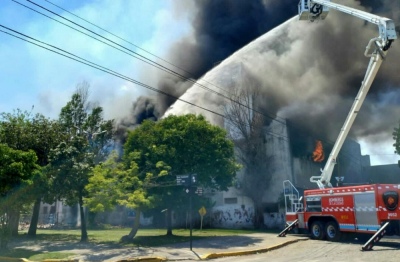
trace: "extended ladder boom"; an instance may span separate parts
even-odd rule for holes
[[[330,181],[336,161],[338,155],[341,148],[358,113],[363,103],[371,85],[382,63],[383,59],[380,54],[374,53],[370,59],[369,65],[365,76],[360,89],[354,101],[351,109],[348,115],[331,152],[323,170],[320,176],[311,176],[310,181],[318,184],[319,188],[332,187]]]
[[[328,15],[329,7],[357,17],[378,25],[379,29],[379,36],[370,40],[366,48],[365,56],[370,57],[370,61],[363,81],[350,111],[336,141],[324,168],[320,176],[312,176],[310,179],[311,182],[317,183],[320,189],[327,187],[332,187],[330,181],[338,154],[363,103],[373,81],[392,42],[397,38],[394,24],[392,20],[387,18],[376,16],[363,11],[341,5],[325,0],[301,0],[299,3],[299,14],[300,20],[308,20],[313,21],[316,19],[323,19]],[[373,45],[373,50],[370,54],[369,51]]]
[[[387,45],[387,41],[393,40],[397,38],[395,27],[393,20],[375,15],[356,9],[338,4],[334,3],[329,0],[301,0],[299,4],[300,19],[303,20],[305,19],[313,21],[321,16],[322,20],[326,17],[329,10],[328,8],[332,8],[359,18],[374,24],[378,25],[379,29],[379,37],[381,41],[382,47]],[[323,11],[325,13],[322,17],[321,15]]]

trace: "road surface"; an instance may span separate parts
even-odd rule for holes
[[[374,247],[372,251],[361,251],[362,242],[355,241],[350,241],[343,243],[323,241],[313,240],[301,241],[276,250],[260,254],[237,257],[229,257],[214,259],[215,262],[231,262],[235,261],[246,262],[266,262],[264,261],[285,262],[293,261],[300,262],[375,262],[383,261],[388,262],[396,262],[400,261],[400,238],[383,238],[379,244]]]

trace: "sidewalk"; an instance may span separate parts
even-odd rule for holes
[[[153,247],[124,247],[105,245],[101,245],[90,243],[77,243],[67,246],[56,245],[50,250],[48,247],[49,243],[34,244],[30,243],[29,249],[34,250],[43,250],[74,253],[75,255],[69,259],[59,260],[53,260],[49,259],[44,261],[51,262],[61,261],[66,262],[106,261],[111,262],[136,261],[168,261],[191,260],[202,260],[228,256],[235,256],[252,254],[265,252],[282,247],[289,244],[308,239],[305,235],[289,235],[285,237],[277,237],[277,234],[267,233],[256,233],[244,235],[211,237],[206,239],[194,240],[192,243],[192,250],[190,250],[190,242],[180,243],[166,246],[151,248]],[[0,262],[5,261],[10,261],[0,255]],[[28,248],[25,244],[19,248]],[[11,261],[24,261],[22,260],[14,259]]]
[[[235,256],[252,254],[265,252],[282,247],[289,244],[309,239],[303,235],[291,235],[284,237],[277,237],[277,234],[265,233],[250,234],[234,236],[216,237],[192,241],[192,252],[190,249],[190,242],[181,243],[168,246],[153,248],[136,248],[120,250],[120,254],[107,258],[103,255],[97,254],[80,256],[79,261],[106,261],[113,262],[117,261],[121,262],[126,261],[167,261],[190,260],[202,260],[228,256]]]

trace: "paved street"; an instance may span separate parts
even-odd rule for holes
[[[50,251],[71,252],[76,254],[73,259],[81,261],[107,261],[112,262],[136,258],[157,258],[150,261],[160,261],[164,259],[171,261],[188,261],[210,259],[217,262],[233,261],[254,262],[261,261],[288,262],[292,261],[301,262],[339,262],[349,261],[364,262],[375,262],[379,261],[392,262],[399,261],[400,253],[400,237],[385,237],[374,247],[372,251],[362,252],[360,247],[365,243],[355,240],[344,242],[335,242],[311,240],[305,235],[289,235],[285,237],[277,237],[277,234],[263,233],[256,233],[243,235],[214,237],[193,241],[192,252],[188,242],[159,247],[148,248],[144,247],[122,247],[104,244],[100,245],[89,243],[41,242],[14,243],[14,248],[18,247],[31,250],[52,252]]]
[[[231,262],[235,261],[246,262],[262,262],[266,261],[283,262],[289,262],[293,261],[300,262],[346,262],[350,261],[355,262],[375,262],[380,261],[391,262],[395,262],[399,261],[400,253],[400,238],[384,238],[381,243],[374,247],[372,251],[362,252],[361,247],[363,243],[356,241],[351,241],[344,243],[340,243],[314,240],[302,241],[265,253],[236,257],[228,257],[215,259],[214,262]]]

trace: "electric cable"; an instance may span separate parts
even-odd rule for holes
[[[278,116],[273,117],[265,114],[246,105],[239,103],[231,98],[219,93],[200,84],[195,80],[191,78],[188,78],[143,56],[121,45],[90,30],[85,27],[78,24],[48,9],[30,0],[25,0],[53,14],[66,20],[71,23],[76,25],[98,36],[131,52],[139,56],[139,57],[128,53],[99,39],[98,39],[64,23],[48,16],[19,2],[14,0],[11,0],[29,9],[47,17],[83,34],[114,48],[122,52],[151,65],[157,68],[182,78],[183,80],[192,82],[195,84],[199,85],[203,88],[216,94],[221,96],[250,110],[274,121],[280,122],[280,123],[285,125],[289,125],[289,123],[285,123],[277,120]],[[49,1],[45,0],[45,1],[50,3],[87,22],[117,37],[118,38],[135,46],[138,47],[130,42],[117,36],[109,31],[95,25],[95,24],[77,16],[70,12],[54,4]],[[172,65],[172,64],[161,58],[154,55],[154,56]],[[284,136],[276,134],[275,137],[282,137]],[[299,130],[299,128],[291,125],[291,127]],[[145,50],[140,48],[142,50],[152,55],[153,55]],[[326,142],[326,139],[318,139]],[[171,96],[178,100],[176,96]],[[311,137],[310,135],[306,135],[307,137]],[[332,140],[329,144],[333,144]],[[188,71],[182,70],[186,72]]]
[[[0,29],[0,32],[4,33],[19,39],[47,50],[75,61],[104,72],[110,74],[127,81],[146,88],[159,93],[173,98],[211,113],[219,116],[223,118],[227,117],[224,115],[204,107],[175,96],[163,91],[128,77],[124,75],[102,66],[80,57],[72,53],[65,50],[46,43],[24,34],[17,31],[1,24],[0,23],[0,27],[4,28],[12,32],[37,42],[41,44],[38,44]],[[284,138],[277,134],[269,133],[272,135],[280,138]],[[53,48],[57,50],[53,50],[42,45],[46,45]]]
[[[199,86],[204,89],[209,91],[230,101],[236,103],[261,115],[273,121],[277,121],[284,124],[284,122],[277,120],[277,116],[270,116],[265,114],[260,111],[243,104],[241,104],[229,97],[199,83],[195,79],[186,77],[181,74],[170,69],[142,55],[138,54],[138,53],[115,42],[83,26],[52,11],[30,0],[25,0],[69,22],[75,25],[88,31],[89,32],[118,46],[133,53],[137,56],[141,58],[134,57],[144,62],[154,66],[166,72],[174,75],[181,78],[183,80],[188,81],[194,84]],[[14,2],[22,6],[53,20],[62,24],[74,30],[84,34],[98,41],[98,39],[83,32],[77,29],[48,16],[15,0],[11,0]],[[121,51],[121,50],[112,45],[105,43],[109,46],[118,50]],[[100,42],[104,43],[103,41]]]

